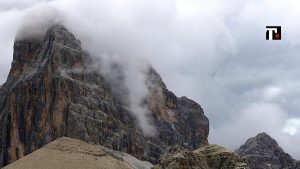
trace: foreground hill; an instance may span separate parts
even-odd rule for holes
[[[46,144],[62,136],[70,137],[99,144],[115,150],[126,152],[138,158],[158,164],[160,157],[170,145],[179,145],[192,150],[208,144],[209,122],[200,105],[185,97],[179,98],[167,89],[158,73],[151,66],[145,74],[150,92],[147,98],[141,101],[142,106],[151,112],[150,117],[157,132],[155,136],[145,136],[129,109],[130,105],[129,93],[126,86],[115,87],[98,71],[91,69],[93,61],[87,52],[82,49],[80,41],[62,25],[53,25],[43,36],[27,37],[15,40],[12,66],[7,81],[0,89],[0,167],[11,163],[40,148]],[[119,85],[123,84],[121,76]],[[117,71],[122,72],[122,67]]]
[[[236,154],[230,151],[223,147],[216,145],[208,145],[194,151],[182,150],[178,148],[171,149],[170,152],[163,157],[160,164],[154,167],[154,169],[250,169],[246,159],[242,158]]]
[[[42,148],[15,162],[3,168],[4,169],[149,169],[153,166],[149,163],[140,161],[129,155],[125,153],[117,152],[108,149],[103,147],[90,144],[84,142],[80,140],[62,137],[46,145]]]

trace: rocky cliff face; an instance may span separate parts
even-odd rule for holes
[[[246,159],[242,158],[236,154],[220,146],[214,145],[208,145],[194,151],[181,150],[179,147],[171,148],[168,154],[163,157],[159,165],[155,166],[154,169],[250,169]]]
[[[209,125],[201,106],[186,97],[178,98],[168,90],[157,72],[151,67],[147,73],[150,93],[148,98],[145,98],[145,106],[151,111],[154,125],[158,132],[156,136],[150,137],[144,136],[140,128],[135,125],[136,120],[131,114],[126,105],[129,99],[125,97],[119,97],[106,79],[99,73],[90,68],[92,60],[88,53],[82,50],[80,42],[64,26],[57,25],[50,27],[44,37],[34,37],[17,40],[14,45],[14,52],[12,66],[7,81],[0,90],[0,166],[6,165],[40,148],[51,141],[63,136],[75,138],[99,144],[117,150],[129,153],[140,159],[147,160],[157,164],[160,157],[168,146],[176,144],[189,149],[195,149],[207,144],[208,129]]]
[[[249,161],[251,168],[256,169],[294,169],[299,168],[299,163],[296,162],[289,154],[285,153],[275,140],[265,133],[260,133],[258,135],[247,140],[245,144],[241,146],[237,151],[236,149],[236,153],[243,157],[244,157]]]

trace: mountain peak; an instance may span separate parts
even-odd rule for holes
[[[208,144],[209,122],[200,105],[190,100],[181,99],[167,89],[160,76],[154,69],[148,70],[148,82],[152,84],[149,88],[149,95],[143,106],[147,108],[153,118],[153,125],[157,130],[157,135],[151,137],[145,136],[132,112],[128,111],[127,101],[131,99],[126,95],[122,97],[118,97],[113,94],[114,89],[106,77],[102,76],[101,72],[93,71],[89,68],[92,59],[88,53],[81,48],[80,41],[62,25],[53,25],[46,30],[42,36],[27,36],[20,34],[22,38],[16,39],[14,46],[14,60],[6,83],[1,87],[0,108],[0,168],[40,148],[44,145],[62,136],[66,136],[102,145],[120,151],[127,152],[140,159],[147,160],[153,163],[158,163],[160,157],[170,145],[181,145],[192,150]],[[36,30],[24,29],[31,33]],[[121,88],[117,90],[127,90]]]
[[[81,49],[81,45],[80,41],[76,39],[74,35],[64,26],[59,24],[56,24],[52,26],[47,30],[45,40],[53,41],[57,43],[60,43],[68,47],[76,49]]]
[[[61,24],[55,24],[51,26],[47,29],[49,30],[56,31],[65,31],[69,32],[65,26]]]
[[[258,138],[270,140],[274,140],[275,142],[275,139],[274,139],[269,135],[265,132],[261,132],[263,133],[259,133],[253,138]]]
[[[249,139],[248,140],[245,145],[259,146],[262,149],[268,149],[272,148],[272,149],[280,151],[284,151],[279,146],[276,140],[274,139],[266,133],[264,132],[257,134],[256,136]]]
[[[7,81],[5,85],[8,86],[14,86],[15,84],[30,78],[34,75],[41,74],[44,72],[46,67],[51,63],[51,70],[55,72],[52,73],[59,73],[65,69],[73,69],[86,66],[86,64],[90,63],[91,58],[86,52],[81,49],[81,44],[79,40],[75,38],[75,36],[62,25],[57,24],[48,28],[44,36],[28,36],[20,39],[16,38],[14,45],[13,61]]]
[[[245,157],[249,162],[252,168],[262,169],[267,168],[274,168],[278,169],[287,168],[292,166],[295,164],[295,160],[288,154],[284,152],[282,148],[278,145],[277,141],[267,134],[268,133],[263,132],[258,134],[254,137],[248,139],[245,144],[241,146],[237,151],[236,149],[236,153],[243,157]]]

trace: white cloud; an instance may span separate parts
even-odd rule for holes
[[[266,87],[263,92],[263,98],[267,100],[271,100],[276,98],[279,97],[282,92],[282,88],[278,87],[270,86],[272,87]]]
[[[233,119],[226,122],[225,124],[218,128],[213,127],[210,132],[211,134],[210,139],[211,143],[221,143],[232,150],[238,149],[240,145],[244,144],[247,139],[251,137],[255,136],[259,133],[264,132],[268,133],[270,136],[277,140],[278,144],[287,152],[296,157],[300,157],[300,148],[294,145],[300,141],[300,135],[294,135],[299,131],[300,127],[300,119],[290,119],[286,120],[289,114],[276,104],[272,103],[261,102],[257,102],[249,105],[242,109]],[[288,133],[289,135],[285,134]]]
[[[284,128],[283,131],[293,136],[293,135],[298,134],[298,133],[300,129],[300,119],[292,118],[293,119],[288,119]]]
[[[262,102],[257,103],[253,103],[247,106],[238,112],[241,112],[235,116],[232,120],[228,121],[223,125],[219,128],[212,128],[211,135],[211,141],[217,143],[220,141],[226,146],[234,150],[249,138],[254,136],[258,133],[262,132],[266,132],[270,134],[280,133],[284,124],[284,120],[288,114],[283,110],[279,106],[275,104]]]

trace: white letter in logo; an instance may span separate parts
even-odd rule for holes
[[[273,40],[273,31],[274,31],[276,35],[277,33],[277,28],[266,28],[267,32],[268,30],[269,36],[269,40]]]

